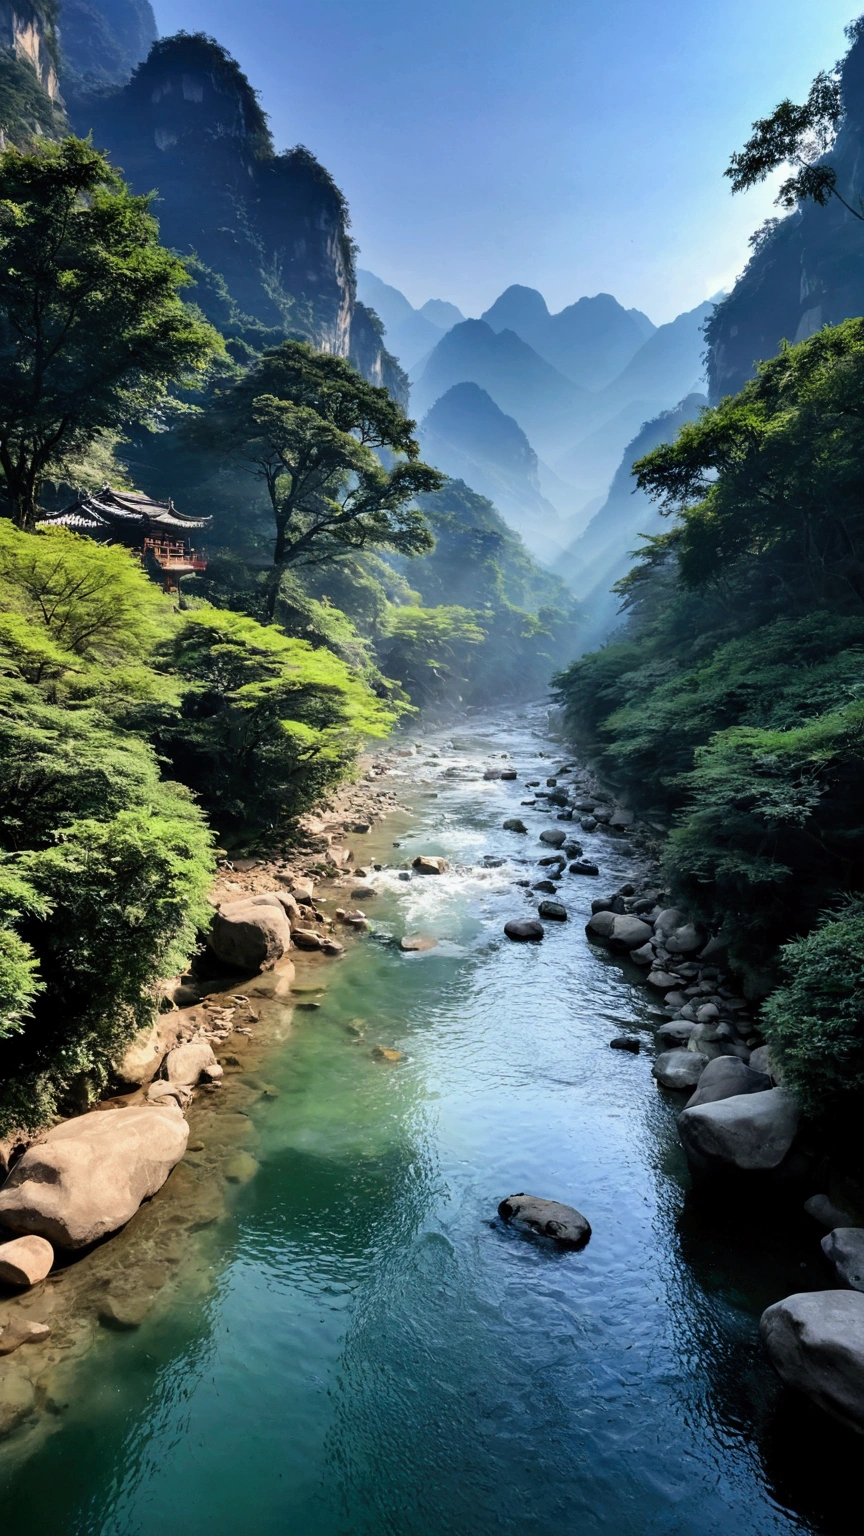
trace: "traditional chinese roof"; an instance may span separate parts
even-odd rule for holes
[[[212,521],[209,517],[197,518],[180,515],[172,501],[156,501],[138,492],[115,491],[106,483],[98,493],[82,493],[65,508],[44,518],[42,526],[62,526],[96,537],[137,538],[161,534],[171,536],[185,530],[202,530]]]

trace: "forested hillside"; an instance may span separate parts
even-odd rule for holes
[[[91,140],[66,136],[62,114],[27,60],[4,56],[31,95],[6,95],[11,131],[0,161],[0,1132],[35,1126],[98,1095],[120,1050],[153,1014],[158,979],[184,969],[206,926],[215,847],[247,850],[290,846],[297,816],[354,770],[360,747],[418,711],[537,695],[573,649],[578,609],[564,585],[541,571],[487,500],[422,463],[413,422],[404,415],[403,376],[381,345],[379,322],[357,302],[347,206],[331,178],[305,149],[277,156],[255,94],[231,58],[209,38],[161,40],[128,82],[88,95],[100,69],[77,73],[69,105]],[[204,522],[207,550],[181,587],[165,579],[152,543],[102,543],[44,519],[108,482]],[[148,16],[136,13],[125,59],[130,68]],[[32,99],[52,130],[32,135]],[[109,48],[102,77],[115,80],[119,66]],[[113,154],[131,171],[133,188],[112,168]]]

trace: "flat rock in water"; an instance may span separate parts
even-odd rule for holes
[[[785,1384],[804,1393],[822,1409],[859,1433],[864,1433],[864,1295],[857,1291],[830,1290],[794,1294],[768,1308],[762,1315],[759,1331],[772,1363]]]
[[[855,1291],[864,1292],[864,1229],[853,1227],[837,1227],[822,1239],[821,1246],[826,1257],[840,1280]]]
[[[397,1063],[403,1059],[403,1054],[396,1049],[377,1046],[372,1049],[372,1057],[379,1061],[390,1063]]]
[[[438,942],[436,938],[419,933],[405,935],[400,941],[400,948],[407,952],[425,952],[436,948]]]
[[[39,1283],[49,1274],[54,1261],[54,1251],[49,1241],[37,1235],[26,1235],[0,1245],[0,1283],[24,1288]]]
[[[155,1194],[184,1153],[190,1130],[178,1107],[163,1105],[133,1105],[126,1108],[92,1112],[57,1125],[21,1156],[0,1191],[0,1224],[20,1233],[37,1233],[63,1249],[75,1249],[87,1245],[127,1224],[143,1200]]]
[[[599,875],[599,867],[591,861],[583,859],[578,859],[569,865],[569,871],[571,874],[591,877]]]
[[[610,1041],[610,1048],[630,1052],[634,1054],[639,1053],[641,1044],[640,1040],[635,1037],[619,1036]]]
[[[540,901],[538,909],[539,916],[544,919],[555,921],[567,921],[568,915],[565,907],[559,902],[547,900]]]
[[[442,857],[419,855],[412,860],[412,867],[417,873],[427,875],[440,875],[448,870],[448,861]]]
[[[542,925],[539,921],[529,920],[511,920],[505,923],[504,930],[505,935],[510,939],[517,942],[536,942],[542,940],[544,936],[544,930]]]
[[[652,1068],[652,1074],[663,1087],[679,1091],[694,1089],[708,1061],[706,1056],[683,1049],[673,1049],[662,1054],[656,1058]]]
[[[322,937],[316,930],[305,928],[294,928],[292,932],[292,940],[296,947],[305,950],[319,950],[322,946]]]
[[[498,1213],[507,1222],[526,1234],[547,1237],[566,1247],[582,1248],[591,1236],[591,1227],[585,1217],[573,1207],[554,1201],[520,1193],[509,1196],[499,1204]]]

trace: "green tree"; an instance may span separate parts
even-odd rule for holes
[[[104,157],[88,143],[70,137],[59,144],[44,143],[26,154],[11,148],[0,154],[0,468],[7,513],[23,529],[35,525],[43,481],[82,455],[101,435],[152,415],[174,382],[191,382],[222,343],[216,332],[184,306],[179,294],[189,279],[182,261],[159,245],[158,228],[146,197],[134,197]]]
[[[832,71],[821,71],[813,81],[805,103],[798,105],[786,97],[767,118],[755,121],[750,139],[741,151],[734,154],[724,174],[731,180],[733,193],[746,190],[759,183],[781,166],[788,165],[793,172],[781,185],[775,201],[781,207],[792,211],[800,202],[810,199],[823,207],[834,196],[855,219],[864,220],[864,208],[859,197],[856,207],[838,191],[836,170],[822,158],[830,150],[844,113],[841,60]],[[864,36],[864,17],[846,28],[846,36],[854,43]]]
[[[444,477],[420,461],[413,425],[385,389],[368,384],[345,360],[314,351],[308,344],[290,341],[266,354],[243,379],[215,400],[190,428],[192,441],[249,470],[266,488],[274,523],[273,569],[268,589],[267,613],[274,616],[282,573],[290,566],[322,565],[365,549],[385,548],[406,555],[424,554],[434,544],[425,519],[414,503],[417,495],[439,488]]]
[[[474,651],[485,639],[484,630],[477,624],[477,615],[462,607],[444,606],[429,608],[402,606],[391,609],[386,636],[381,639],[378,650],[380,664],[385,674],[400,683],[416,707],[421,708],[445,699],[458,700],[470,674]]]

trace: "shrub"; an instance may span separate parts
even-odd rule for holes
[[[764,1033],[782,1070],[783,1077],[808,1112],[821,1117],[837,1109],[843,1111],[864,1093],[864,902],[856,899],[836,914],[827,914],[810,934],[786,944],[780,952],[784,981],[763,1006]]]

